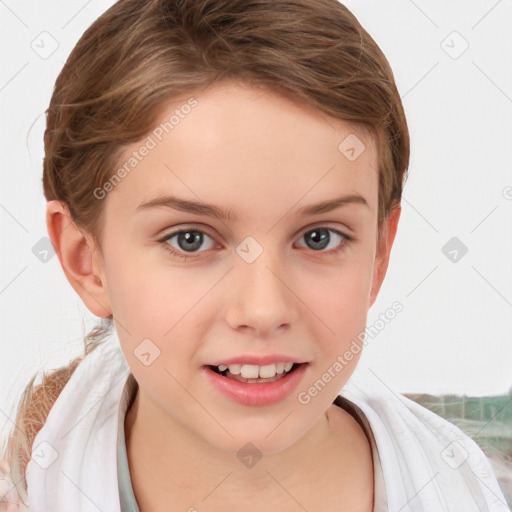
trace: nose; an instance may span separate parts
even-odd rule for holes
[[[230,273],[227,312],[226,322],[234,329],[238,330],[253,331],[251,334],[257,337],[270,337],[291,326],[298,317],[299,312],[298,307],[299,300],[294,293],[290,270],[284,270],[285,266],[266,248],[259,257],[250,263],[241,258],[236,258],[235,267]]]

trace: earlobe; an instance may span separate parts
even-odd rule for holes
[[[393,245],[396,234],[401,211],[401,207],[398,203],[390,212],[384,228],[384,232],[377,248],[373,271],[373,276],[370,294],[370,300],[369,307],[371,307],[375,301],[382,285],[388,267],[391,249]]]
[[[102,262],[97,249],[91,239],[81,232],[74,223],[67,207],[61,200],[52,200],[47,202],[46,211],[46,223],[50,239],[68,281],[81,298],[88,309],[98,317],[107,317],[112,314],[104,276]]]

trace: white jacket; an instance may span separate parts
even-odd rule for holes
[[[510,512],[488,460],[476,443],[455,426],[427,409],[388,388],[371,370],[357,368],[336,399],[336,403],[350,409],[369,431],[374,461],[375,503],[374,512]],[[115,328],[110,336],[80,363],[50,411],[46,422],[34,440],[32,454],[26,472],[30,512],[120,512],[119,489],[117,466],[118,428],[128,402],[127,391],[134,388],[126,385],[130,372],[121,350]]]

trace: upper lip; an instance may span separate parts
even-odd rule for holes
[[[246,365],[254,365],[263,366],[283,362],[301,363],[306,362],[298,358],[291,356],[279,354],[257,355],[246,354],[244,355],[236,356],[224,359],[219,359],[218,361],[207,364],[213,366],[237,364]]]

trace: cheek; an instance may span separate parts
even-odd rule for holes
[[[149,264],[132,254],[129,258],[123,258],[109,269],[109,291],[114,319],[122,344],[122,348],[128,364],[137,380],[159,387],[154,381],[169,386],[169,371],[181,382],[186,376],[186,365],[179,363],[189,360],[204,338],[204,332],[211,323],[213,308],[209,292],[220,278],[197,268],[193,271],[185,271],[176,266],[166,265],[164,259],[158,264]],[[148,358],[152,361],[149,366],[144,366],[144,358]]]
[[[366,254],[359,252],[352,254],[347,260],[341,260],[339,264],[322,269],[321,274],[311,275],[306,275],[301,279],[305,282],[304,289],[308,289],[305,285],[309,282],[309,289],[315,290],[314,296],[323,302],[323,307],[333,314],[339,314],[344,310],[354,310],[366,303],[368,298],[372,279],[372,265],[371,258]]]
[[[149,330],[161,336],[183,317],[194,304],[198,302],[208,287],[209,280],[205,280],[196,272],[185,272],[177,266],[166,265],[164,255],[157,263],[133,252],[128,256],[112,253],[109,266],[106,270],[110,298],[114,317],[127,327],[132,326],[133,330],[141,330],[146,326]]]
[[[365,328],[369,304],[369,297],[372,279],[372,265],[369,259],[362,256],[359,260],[342,263],[337,271],[332,271],[332,269],[321,278],[317,274],[316,279],[309,279],[304,281],[298,295],[308,307],[307,311],[315,327],[314,337],[323,345],[323,350],[331,353],[343,351]]]

